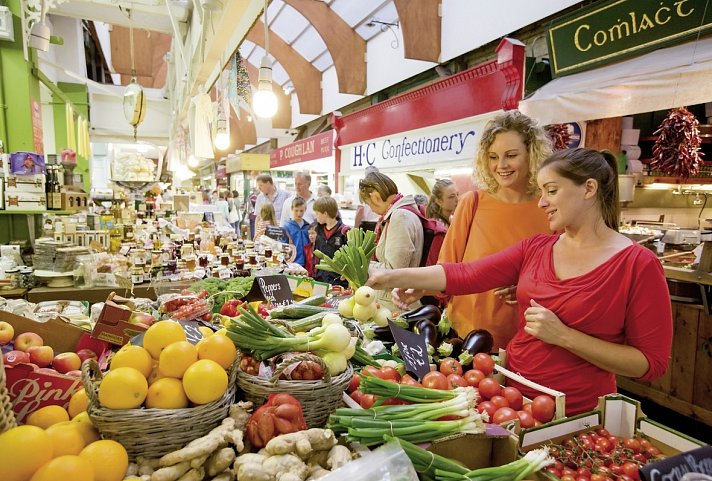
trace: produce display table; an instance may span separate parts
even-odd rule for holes
[[[84,287],[78,288],[74,287],[62,288],[39,287],[30,290],[27,296],[28,301],[35,303],[50,300],[71,300],[86,301],[91,304],[105,301],[111,292],[123,297],[132,297],[131,291],[121,287],[98,287],[88,288]],[[133,293],[133,297],[156,299],[157,295],[153,287],[149,284],[134,286]],[[177,289],[188,287],[191,283],[175,283]]]
[[[0,297],[7,299],[13,299],[24,298],[27,293],[27,289],[15,288],[10,289],[0,289]]]

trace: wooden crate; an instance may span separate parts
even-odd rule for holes
[[[672,302],[674,330],[671,360],[667,373],[659,379],[649,383],[621,377],[617,378],[620,387],[638,396],[644,397],[687,416],[697,419],[712,426],[712,316],[706,313],[703,306],[676,303]]]

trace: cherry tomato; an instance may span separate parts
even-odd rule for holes
[[[573,476],[569,475],[564,475],[561,477],[561,481],[576,481],[576,480]]]
[[[555,410],[555,403],[553,399],[547,395],[538,395],[532,401],[532,416],[543,423],[551,421],[553,418]]]
[[[590,479],[589,477],[579,476],[575,478],[576,480],[577,481],[590,481]]]
[[[523,403],[523,397],[521,393],[517,388],[513,387],[505,387],[502,391],[502,395],[506,398],[510,407],[516,410],[521,410]]]
[[[423,378],[421,383],[425,387],[434,389],[447,390],[451,387],[445,375],[438,371],[431,371],[426,374]]]
[[[521,410],[516,412],[518,416],[520,421],[520,426],[525,429],[528,428],[533,427],[535,421],[531,413]]]
[[[468,385],[467,381],[460,375],[454,373],[452,374],[447,375],[447,379],[452,388],[463,387],[467,387]]]
[[[489,375],[494,369],[495,364],[493,360],[489,354],[483,353],[476,353],[473,359],[473,367],[481,371],[486,375]]]
[[[500,395],[501,391],[501,387],[495,379],[486,377],[479,383],[478,388],[481,395],[486,399],[491,399],[493,396]]]
[[[650,446],[646,451],[648,455],[652,458],[654,458],[660,456],[661,452],[660,449],[654,446]]]
[[[549,466],[545,468],[545,470],[557,478],[561,478],[562,475],[560,470],[556,468],[553,466]]]
[[[620,439],[618,436],[614,436],[612,435],[608,437],[608,439],[611,445],[611,450],[615,449],[619,444],[620,443]]]
[[[464,373],[463,377],[467,381],[469,386],[478,387],[481,380],[485,378],[485,374],[481,371],[477,369],[472,369]]]
[[[531,414],[532,412],[532,407],[531,402],[526,402],[528,403],[524,404],[523,403],[522,410],[527,412]]]
[[[619,476],[623,474],[623,469],[622,465],[614,463],[609,466],[610,472],[614,475]]]
[[[361,400],[360,404],[363,409],[370,409],[373,405],[374,404],[376,399],[374,395],[372,394],[364,394],[361,399]]]
[[[480,413],[487,413],[490,421],[492,419],[497,410],[497,407],[493,403],[489,401],[483,401],[478,404],[477,409]]]
[[[510,407],[508,402],[506,398],[500,395],[496,395],[491,397],[490,400],[498,409],[504,407]]]
[[[509,407],[500,407],[495,413],[493,417],[493,421],[495,424],[499,424],[507,422],[518,418],[517,412]]]
[[[596,443],[595,449],[601,453],[605,453],[609,452],[611,448],[611,444],[608,438],[602,437],[604,438],[599,438]]]
[[[634,481],[634,478],[625,474],[621,474],[618,478],[619,481]]]
[[[591,472],[589,469],[585,468],[582,467],[577,470],[577,477],[583,477],[590,478],[591,476]]]
[[[562,470],[562,475],[564,476],[568,476],[575,477],[577,471],[567,467]]]
[[[639,467],[636,463],[630,461],[626,461],[622,466],[624,475],[626,475],[633,479],[639,479],[638,471]]]
[[[361,391],[356,390],[350,393],[350,397],[357,403],[361,406],[361,402],[364,395]]]
[[[632,457],[633,460],[638,462],[640,464],[646,464],[648,459],[645,454],[641,453],[634,453]]]
[[[398,383],[400,382],[401,376],[395,368],[388,366],[384,366],[380,368],[380,374],[381,372],[380,378],[386,380],[392,381]]]
[[[358,374],[354,374],[350,383],[347,389],[348,392],[351,393],[357,390],[360,384],[360,375]]]
[[[373,366],[367,366],[362,369],[361,374],[363,376],[374,376],[380,378],[381,378],[382,374],[381,370],[380,369]]]
[[[463,372],[461,363],[453,358],[450,357],[440,360],[439,371],[445,375],[456,374],[462,376]]]
[[[598,473],[591,474],[590,481],[605,481],[606,476]]]
[[[644,451],[651,447],[652,445],[649,440],[645,439],[640,439],[639,441],[640,443],[641,451]]]
[[[641,442],[634,438],[625,438],[623,441],[623,446],[627,449],[629,449],[634,452],[632,453],[636,453],[640,452],[641,446]]]
[[[596,432],[599,436],[604,437],[610,437],[610,435],[609,431],[604,428],[599,428]]]

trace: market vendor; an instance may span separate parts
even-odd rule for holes
[[[507,346],[508,368],[537,383],[566,393],[567,416],[594,409],[599,396],[617,391],[615,374],[650,381],[665,374],[670,356],[672,336],[671,304],[662,266],[653,253],[617,232],[619,213],[616,160],[611,154],[581,148],[556,152],[544,161],[536,178],[542,193],[538,204],[546,213],[551,230],[564,234],[534,236],[495,254],[473,262],[404,269],[374,271],[367,283],[377,289],[393,289],[393,301],[400,305],[411,304],[427,291],[443,291],[451,296],[487,291],[502,285],[517,284],[519,329]],[[532,397],[539,393],[513,382],[525,396]]]

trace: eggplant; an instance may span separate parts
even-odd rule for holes
[[[493,346],[493,337],[489,331],[482,329],[477,329],[469,332],[463,341],[462,350],[467,352],[473,356],[479,352],[490,353]]]
[[[438,338],[437,328],[434,323],[427,319],[422,319],[414,326],[413,332],[424,337],[427,343],[437,349]]]
[[[385,342],[396,342],[391,331],[390,327],[386,326],[387,327],[375,327],[373,330],[376,339]]]
[[[463,347],[463,343],[464,344],[462,339],[458,337],[454,337],[454,338],[449,339],[445,342],[447,342],[453,346],[453,351],[452,349],[451,357],[456,358],[459,356],[462,351]]]
[[[413,329],[415,324],[422,320],[428,320],[435,325],[440,321],[441,316],[441,312],[438,307],[431,305],[423,305],[413,310],[402,314],[399,316],[408,322],[409,329]]]

